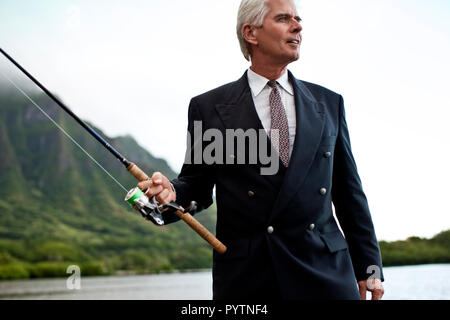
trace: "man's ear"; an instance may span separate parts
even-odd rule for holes
[[[255,26],[252,25],[248,23],[247,23],[243,25],[242,30],[243,36],[245,40],[249,43],[253,45],[257,45],[258,43],[256,36],[257,31],[255,27]]]

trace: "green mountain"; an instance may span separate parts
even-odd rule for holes
[[[77,147],[21,94],[2,85],[0,92],[0,279],[49,276],[64,276],[68,264],[79,264],[84,275],[110,273],[120,270],[132,270],[140,272],[157,272],[163,270],[211,267],[212,248],[183,222],[163,227],[158,227],[143,219],[140,214],[124,202],[126,192],[121,188]],[[110,173],[129,190],[138,183],[114,157],[51,100],[43,94],[30,93],[31,97]],[[164,160],[156,158],[141,147],[130,136],[113,138],[106,137],[99,129],[94,128],[116,149],[150,175],[155,171],[159,171],[171,178],[176,176]],[[196,216],[210,231],[214,232],[216,209],[212,208]]]

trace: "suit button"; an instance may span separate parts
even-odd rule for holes
[[[252,197],[256,194],[254,192],[250,190],[249,192],[248,190],[248,196],[251,197]]]
[[[325,195],[327,191],[326,188],[321,188],[320,190],[320,194],[323,195]]]
[[[272,234],[274,230],[275,229],[271,226],[270,225],[267,229],[267,232],[270,234]]]
[[[331,157],[331,152],[325,152],[324,155],[325,158],[327,158]]]
[[[314,225],[313,223],[309,225],[309,230],[312,230],[310,231],[314,230],[315,226],[315,223]]]

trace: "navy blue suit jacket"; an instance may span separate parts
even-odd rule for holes
[[[178,178],[172,181],[176,191],[178,203],[185,206],[192,200],[197,201],[201,210],[213,203],[212,190],[216,185],[217,217],[216,236],[229,248],[223,256],[214,252],[213,261],[213,299],[239,298],[326,299],[359,299],[356,281],[368,278],[367,268],[373,264],[381,269],[381,256],[367,202],[352,153],[342,97],[326,88],[296,79],[289,71],[289,77],[294,89],[296,108],[296,135],[294,147],[288,168],[281,167],[279,174],[272,176],[260,175],[261,164],[228,165],[220,164],[184,164]],[[193,136],[193,121],[202,121],[203,131],[210,128],[218,129],[225,134],[225,129],[263,129],[255,108],[246,73],[240,79],[193,98],[189,106],[188,129]],[[341,233],[333,216],[332,203],[345,236]],[[173,216],[165,216],[166,224],[178,220]]]

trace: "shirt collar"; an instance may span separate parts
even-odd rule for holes
[[[269,80],[269,79],[266,78],[256,73],[252,70],[249,68],[247,73],[249,84],[250,87],[253,94],[253,96],[257,96],[264,88]],[[293,95],[294,94],[292,85],[289,81],[287,71],[285,71],[281,77],[276,80],[281,87],[291,95]]]

